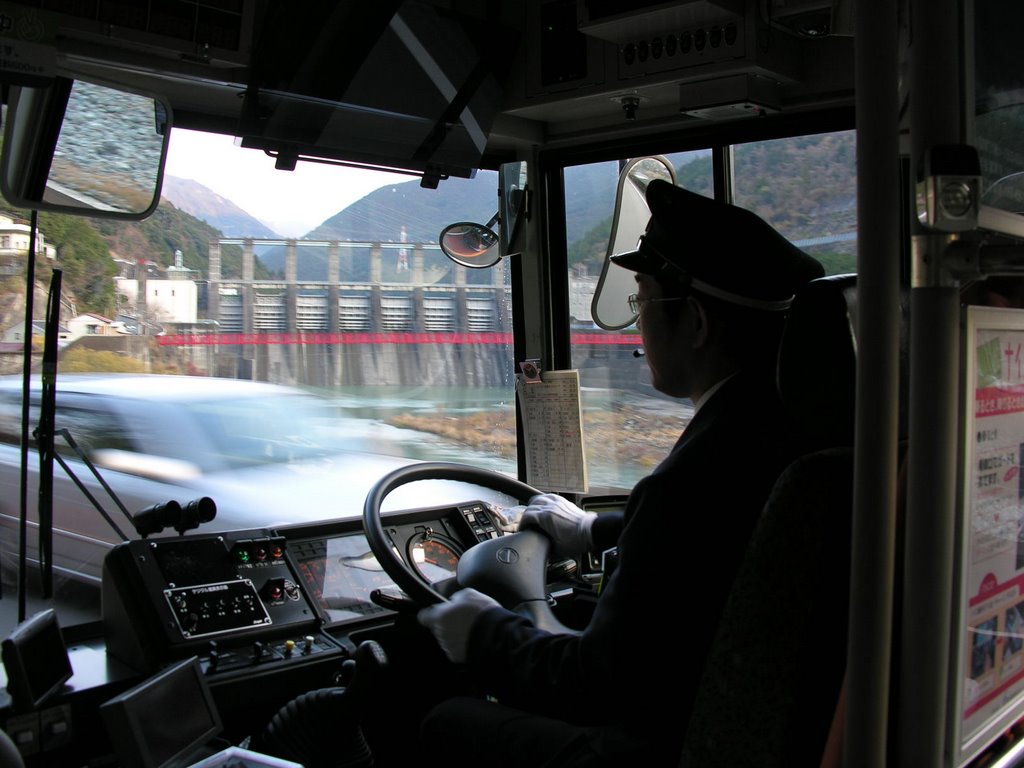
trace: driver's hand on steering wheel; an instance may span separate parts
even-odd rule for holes
[[[543,531],[551,540],[556,554],[564,556],[577,556],[593,547],[592,527],[597,515],[593,512],[586,512],[560,495],[552,493],[545,493],[532,497],[520,520],[520,529],[533,528]]]
[[[512,507],[500,507],[496,505],[488,503],[486,505],[491,513],[496,523],[497,527],[506,533],[515,533],[518,529],[522,515],[526,508],[525,504]]]
[[[445,655],[454,663],[461,664],[466,661],[467,655],[468,638],[473,624],[478,616],[487,609],[501,606],[496,600],[472,588],[465,588],[455,593],[448,601],[438,603],[420,610],[417,615],[418,621],[432,632]]]

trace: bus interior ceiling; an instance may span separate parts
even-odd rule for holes
[[[741,2],[619,3],[532,2],[528,3],[403,3],[392,0],[369,9],[359,3],[304,3],[285,9],[271,3],[241,3],[236,13],[220,13],[222,46],[173,43],[154,34],[76,18],[58,31],[61,61],[81,74],[163,95],[172,107],[176,127],[239,135],[244,145],[280,152],[415,168],[428,165],[460,176],[481,165],[489,167],[534,148],[596,148],[620,138],[634,145],[645,136],[660,133],[710,135],[744,114],[790,121],[798,114],[852,107],[853,39],[836,33],[817,38],[799,34],[811,14],[826,27],[831,14],[822,2],[763,4]],[[446,98],[466,109],[453,121]],[[400,69],[407,76],[397,84],[392,75]],[[389,129],[385,138],[375,130],[383,124]]]
[[[304,161],[400,170],[415,175],[426,189],[518,161],[529,165],[527,217],[506,249],[530,257],[510,262],[515,310],[514,357],[568,369],[564,169],[580,164],[710,148],[716,198],[732,198],[734,144],[857,129],[857,431],[845,748],[847,766],[934,765],[959,768],[1014,726],[1024,711],[1020,683],[1008,689],[1009,703],[969,740],[955,705],[962,701],[959,588],[958,474],[963,460],[959,281],[983,275],[978,263],[987,240],[961,218],[911,210],[914,192],[948,180],[980,176],[955,148],[972,144],[962,105],[971,103],[964,62],[975,48],[961,31],[975,4],[964,0],[689,0],[678,2],[619,0],[418,0],[189,3],[176,16],[155,0],[144,2],[122,19],[124,3],[12,2],[0,6],[0,19],[38,12],[49,62],[30,77],[0,66],[10,88],[38,85],[52,75],[79,78],[157,97],[168,106],[173,127],[234,136],[240,146],[269,154],[283,174]],[[351,520],[339,527],[225,534],[217,545],[235,559],[287,545],[290,569],[246,571],[268,611],[248,619],[277,625],[271,635],[245,625],[236,637],[255,650],[211,653],[211,636],[227,646],[236,633],[199,618],[178,635],[158,625],[196,581],[163,592],[156,586],[181,552],[148,562],[138,541],[104,565],[104,638],[84,638],[74,662],[85,664],[111,650],[114,657],[76,692],[75,715],[182,656],[200,654],[229,731],[244,733],[246,713],[227,706],[227,696],[245,696],[265,719],[289,696],[315,688],[326,678],[349,681],[359,641],[395,635],[396,614],[361,602],[365,617],[324,620],[306,589],[327,545],[350,557],[341,542],[362,530]],[[457,506],[426,507],[393,524],[410,542],[425,523],[474,542],[474,510]],[[995,271],[1022,273],[1011,226],[995,242],[1008,248]],[[911,293],[910,350],[900,349],[901,294]],[[952,271],[946,254],[952,241],[965,242],[971,264]],[[85,714],[73,731],[90,750],[105,745],[86,736],[93,723]],[[906,488],[899,484],[899,437],[907,437]],[[246,601],[249,587],[225,577],[225,591]],[[289,680],[274,696],[254,680]],[[909,383],[900,380],[900,354],[909,355]],[[218,582],[228,571],[211,567],[205,575]],[[7,706],[16,724],[32,718]],[[296,588],[294,603],[277,593]],[[264,675],[244,674],[257,661]]]

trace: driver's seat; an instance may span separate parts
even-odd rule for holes
[[[680,765],[696,768],[754,766],[796,768],[819,765],[843,683],[847,640],[850,543],[853,485],[854,342],[855,275],[813,280],[798,294],[788,318],[779,359],[780,392],[792,422],[812,450],[791,464],[781,475],[768,500],[728,600],[689,721]],[[833,379],[836,370],[844,380]]]

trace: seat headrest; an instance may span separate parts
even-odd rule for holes
[[[804,285],[796,295],[789,311],[779,350],[777,380],[780,396],[789,421],[809,450],[853,445],[856,380],[856,274],[847,274],[819,278]]]

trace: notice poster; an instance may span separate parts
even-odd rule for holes
[[[960,621],[961,628],[958,736],[962,764],[1019,716],[1024,706],[1024,474],[1021,467],[1024,450],[1024,311],[971,307],[967,309],[965,402],[965,428],[963,478],[963,533]]]

